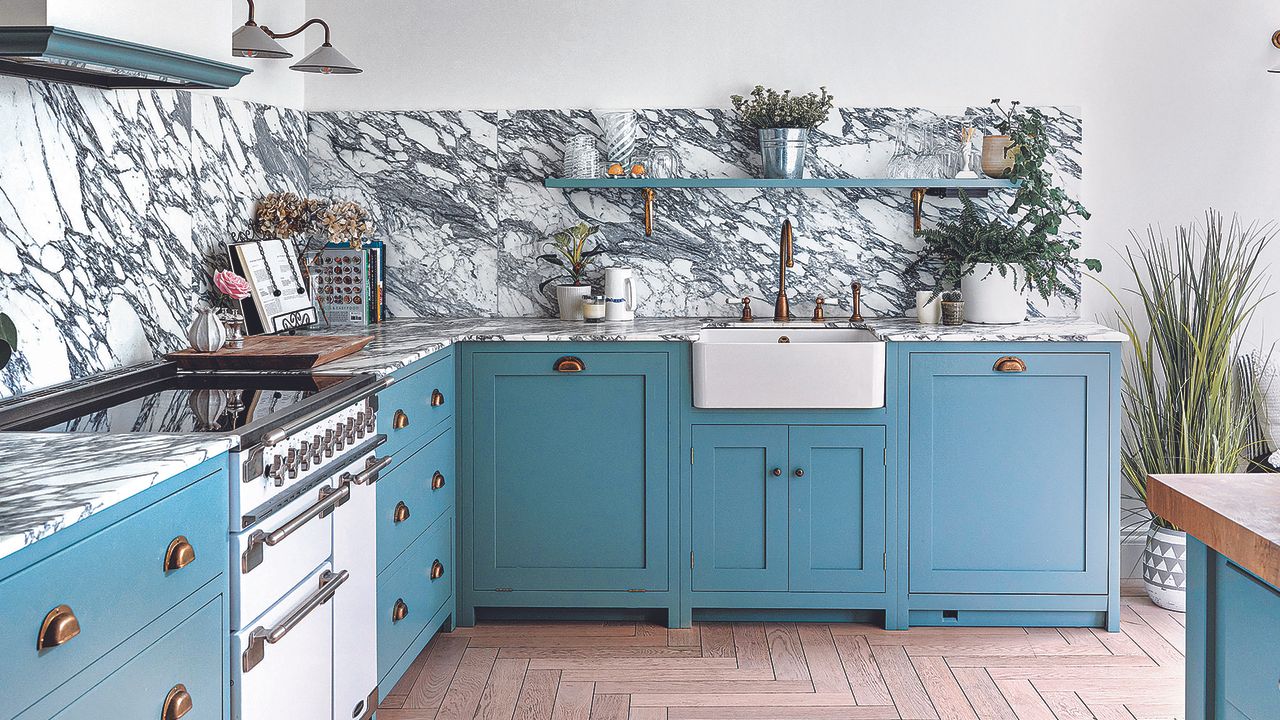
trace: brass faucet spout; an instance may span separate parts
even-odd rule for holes
[[[788,217],[783,223],[780,240],[779,285],[779,290],[775,302],[774,321],[786,321],[790,319],[789,305],[786,293],[786,269],[794,266],[793,249],[793,231],[791,222]]]

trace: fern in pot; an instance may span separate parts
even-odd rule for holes
[[[809,133],[827,120],[834,104],[832,97],[823,86],[818,93],[811,92],[803,95],[792,95],[790,90],[780,92],[757,85],[748,97],[737,95],[731,96],[731,100],[743,123],[756,131],[759,139],[765,177],[776,179],[803,179],[808,146]]]
[[[602,249],[588,249],[588,241],[599,231],[598,227],[582,222],[576,225],[556,232],[546,246],[547,252],[537,257],[539,261],[545,262],[559,269],[560,273],[543,281],[539,286],[539,292],[543,292],[547,286],[558,281],[569,280],[556,285],[556,297],[560,320],[583,320],[582,298],[591,294],[592,286],[586,275],[598,256],[603,253]]]
[[[1127,250],[1126,263],[1133,285],[1120,297],[1108,289],[1119,308],[1116,319],[1130,341],[1122,378],[1123,427],[1120,470],[1136,497],[1146,503],[1149,474],[1224,474],[1238,472],[1259,449],[1248,444],[1246,429],[1253,412],[1252,399],[1239,391],[1236,369],[1243,336],[1260,302],[1270,296],[1264,289],[1268,274],[1260,260],[1272,238],[1269,230],[1226,223],[1221,215],[1210,211],[1203,225],[1180,226],[1170,238],[1150,229]],[[1162,517],[1151,518],[1143,560],[1144,585],[1153,603],[1178,612],[1185,610],[1185,533]]]

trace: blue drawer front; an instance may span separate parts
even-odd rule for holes
[[[223,633],[223,601],[219,598],[208,604],[55,716],[56,720],[101,720],[105,718],[161,718],[166,699],[180,684],[191,697],[191,709],[182,720],[221,720],[227,716],[224,691],[226,680],[223,659],[223,647],[227,641]]]
[[[913,353],[910,357],[909,454],[910,512],[910,593],[1001,593],[1106,594],[1109,589],[1109,358],[1106,354],[1017,353],[1027,366],[1024,372],[998,372],[993,368],[1004,352]]]
[[[561,372],[554,369],[565,352],[476,352],[471,369],[473,408],[471,455],[471,561],[473,589],[596,591],[667,590],[669,466],[668,354],[657,352],[573,352],[586,366],[579,372]]]
[[[225,570],[227,539],[227,482],[225,469],[138,512],[0,582],[0,608],[5,608],[0,628],[0,677],[4,677],[5,692],[0,693],[0,716],[9,717],[44,696]],[[37,637],[46,615],[63,604],[69,607],[78,621],[81,633],[63,644],[37,651]],[[195,560],[181,569],[165,572],[165,562],[171,543],[179,536],[185,536],[195,551]]]
[[[396,560],[411,543],[448,508],[452,507],[455,490],[455,433],[452,427],[447,427],[444,431],[429,441],[426,445],[380,478],[375,487],[377,494],[377,564],[379,573]],[[398,522],[396,509],[402,502],[409,516]]]
[[[453,537],[454,527],[452,515],[442,517],[407,549],[380,577],[377,590],[378,675],[381,684],[394,666],[408,650],[419,651],[430,637],[420,637],[428,622],[445,604],[453,593],[454,578]],[[402,619],[394,620],[397,602],[403,602],[406,612]],[[443,572],[439,578],[432,578],[432,568],[438,561]],[[384,687],[383,692],[389,691],[391,687]]]
[[[456,400],[454,392],[454,359],[450,348],[440,352],[444,357],[433,355],[419,362],[432,363],[422,369],[397,379],[393,385],[379,394],[378,431],[389,438],[383,453],[396,454],[414,440],[452,416]]]

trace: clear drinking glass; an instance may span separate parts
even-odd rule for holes
[[[588,134],[579,134],[569,140],[565,147],[564,171],[567,178],[599,178],[601,173],[601,157],[596,142],[596,138]]]
[[[674,178],[679,176],[680,168],[679,158],[671,147],[664,146],[655,146],[650,151],[646,165],[649,177],[656,178]]]
[[[904,121],[896,123],[893,127],[894,142],[895,144],[894,151],[887,164],[885,173],[887,178],[903,179],[912,177],[913,162],[908,148],[907,141],[909,123]]]

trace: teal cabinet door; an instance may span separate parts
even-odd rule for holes
[[[886,494],[885,428],[877,426],[800,426],[789,429],[790,540],[789,589],[794,592],[883,592],[885,588]]]
[[[667,354],[658,352],[576,352],[570,361],[562,352],[484,352],[474,354],[471,391],[473,399],[471,461],[473,589],[595,591],[668,590],[669,416]]]
[[[1008,372],[996,371],[1001,352],[954,352],[950,353],[912,353],[909,360],[909,592],[918,593],[1107,594],[1109,571],[1109,358],[1106,354],[1030,352],[1017,355],[1024,369]],[[1018,362],[1005,362],[1006,370],[1018,370]]]
[[[787,503],[788,491],[787,428],[783,426],[714,425],[693,427],[692,506],[692,549],[694,553],[691,588],[695,591],[783,591],[787,589]]]

